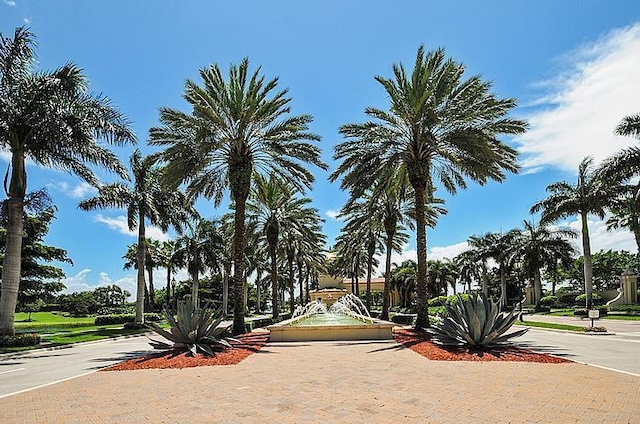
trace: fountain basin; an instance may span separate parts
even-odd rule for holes
[[[333,341],[356,340],[388,340],[393,338],[392,331],[394,324],[390,322],[355,314],[346,315],[342,314],[305,314],[268,327],[270,331],[270,341]]]

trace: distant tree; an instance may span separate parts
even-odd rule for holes
[[[46,191],[43,190],[26,195],[23,219],[23,237],[21,257],[21,274],[18,298],[18,305],[33,304],[39,299],[48,302],[52,301],[56,294],[66,288],[61,280],[66,276],[61,268],[45,263],[54,261],[72,263],[71,259],[68,258],[66,250],[44,244],[43,241],[55,216],[56,209]],[[4,259],[6,241],[8,216],[7,211],[8,199],[0,203],[0,261]],[[2,264],[0,263],[0,271],[2,270]]]
[[[592,256],[593,281],[594,289],[600,291],[617,289],[620,284],[620,277],[625,270],[634,268],[636,264],[636,259],[635,255],[627,251],[620,251],[608,250],[596,252]],[[579,288],[579,284],[584,278],[583,270],[584,258],[582,255],[574,261],[567,273],[567,278],[573,288]]]

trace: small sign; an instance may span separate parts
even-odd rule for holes
[[[600,313],[598,309],[592,309],[588,311],[588,318],[593,319],[597,319],[600,317]]]

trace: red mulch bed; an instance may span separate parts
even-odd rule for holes
[[[174,368],[179,369],[192,367],[222,365],[236,365],[250,355],[261,349],[268,341],[269,337],[269,333],[248,333],[235,337],[240,342],[230,341],[232,348],[227,348],[218,352],[213,356],[209,356],[198,354],[194,356],[188,356],[186,352],[178,352],[170,350],[144,356],[126,361],[105,369],[105,371],[137,370],[142,369],[161,369]]]
[[[524,362],[549,363],[567,363],[571,361],[546,354],[532,352],[532,351],[511,346],[504,346],[491,348],[487,350],[482,350],[439,346],[429,340],[429,335],[425,333],[402,329],[394,331],[394,337],[397,342],[425,357],[431,360],[452,361],[501,361]]]

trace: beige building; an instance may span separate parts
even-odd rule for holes
[[[345,295],[352,292],[351,279],[347,278],[338,278],[323,274],[319,276],[318,280],[319,284],[319,289],[310,292],[310,298],[312,302],[320,298],[327,306],[331,306],[336,300]],[[384,277],[376,277],[371,279],[371,291],[383,293],[384,288]],[[400,304],[400,294],[393,288],[390,292],[390,306],[395,306]],[[366,279],[362,277],[359,281],[360,294],[366,293]]]

